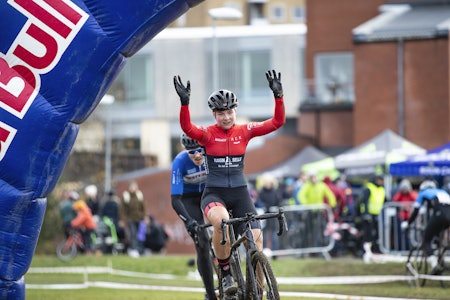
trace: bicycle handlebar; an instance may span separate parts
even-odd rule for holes
[[[222,234],[222,239],[220,242],[223,246],[226,242],[226,226],[229,225],[240,224],[254,221],[255,220],[263,220],[273,218],[277,218],[279,225],[279,229],[277,233],[278,236],[281,236],[284,232],[288,230],[286,219],[284,213],[284,209],[280,206],[278,212],[271,212],[258,215],[254,213],[247,213],[245,217],[233,218],[227,220],[223,219],[221,224]]]

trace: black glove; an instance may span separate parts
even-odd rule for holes
[[[180,76],[178,75],[179,76],[174,76],[174,84],[176,91],[180,98],[181,104],[183,105],[187,105],[189,104],[191,88],[190,90],[190,83],[189,79],[187,82],[187,86],[185,87],[181,80]]]
[[[266,77],[269,83],[269,86],[273,92],[275,98],[279,98],[283,97],[283,91],[281,81],[281,75],[282,74],[278,73],[278,78],[275,70],[271,70],[273,71],[267,71],[266,73]]]
[[[189,234],[197,244],[198,240],[198,234],[199,226],[196,220],[192,219],[190,220],[188,220],[185,224],[187,230]]]

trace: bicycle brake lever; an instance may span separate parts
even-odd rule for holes
[[[222,240],[220,242],[221,245],[225,245],[226,243],[226,221],[224,220],[223,219],[221,224],[222,234]]]
[[[277,235],[280,236],[285,232],[289,231],[288,230],[288,228],[286,218],[284,214],[284,211],[282,207],[280,207],[279,210],[278,223],[279,221],[279,229]]]

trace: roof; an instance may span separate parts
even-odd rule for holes
[[[448,32],[450,28],[450,2],[444,2],[440,3],[434,2],[422,4],[395,4],[384,5],[380,7],[381,14],[353,29],[353,38],[354,42],[371,42],[394,41],[401,39],[405,40],[422,39],[448,38]]]

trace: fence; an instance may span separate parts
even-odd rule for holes
[[[335,240],[331,236],[327,234],[327,225],[334,222],[332,211],[328,205],[323,204],[321,205],[305,205],[283,206],[288,226],[288,231],[279,238],[279,249],[272,249],[271,254],[273,256],[293,255],[300,256],[305,254],[318,253],[323,255],[327,259],[331,258],[329,252],[333,249]]]
[[[361,237],[362,233],[356,228],[354,223],[335,223],[332,211],[327,204],[321,205],[307,205],[283,206],[289,230],[279,238],[279,249],[272,249],[269,253],[273,256],[281,256],[288,255],[301,256],[314,253],[323,255],[327,260],[332,256],[329,254],[343,249],[357,256],[363,253]],[[421,208],[413,226],[407,231],[401,229],[401,222],[407,220],[413,208],[413,203],[386,202],[379,215],[378,224],[378,242],[380,251],[384,254],[397,255],[407,255],[411,246],[419,244],[422,238],[423,232],[431,211],[425,207]]]

